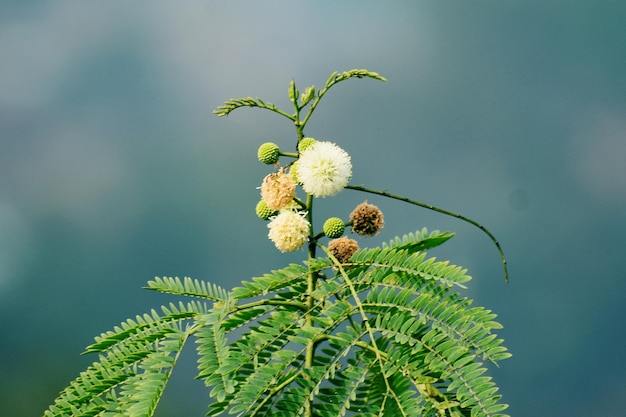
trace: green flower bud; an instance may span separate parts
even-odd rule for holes
[[[298,151],[301,152],[302,152],[312,145],[312,144],[316,142],[317,141],[313,138],[308,137],[301,139],[298,143]]]
[[[330,238],[337,238],[343,235],[345,228],[344,222],[340,218],[336,217],[331,217],[325,221],[323,227],[323,231],[326,236]]]
[[[298,166],[298,162],[296,159],[296,161],[292,163],[290,169],[289,168],[289,173],[292,177],[296,183],[296,184],[301,185],[302,185],[298,178],[298,174],[297,170]]]
[[[269,165],[274,164],[279,161],[279,155],[280,151],[278,146],[274,143],[270,142],[266,142],[261,145],[258,149],[258,159],[262,162]]]
[[[273,215],[278,212],[271,209],[264,200],[260,200],[257,204],[255,210],[258,217],[264,220],[267,220]]]
[[[314,85],[305,89],[305,92],[302,94],[301,99],[301,105],[305,105],[310,102],[313,98],[315,94],[315,87]]]
[[[297,100],[299,95],[299,91],[297,90],[295,86],[295,82],[292,80],[289,87],[288,94],[289,98],[291,102],[296,103]]]

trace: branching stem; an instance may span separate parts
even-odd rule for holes
[[[406,197],[379,190],[375,190],[364,187],[360,185],[349,185],[345,188],[378,195],[402,201],[446,215],[457,218],[473,225],[478,228],[489,237],[496,247],[501,258],[504,272],[505,283],[508,283],[509,277],[506,257],[505,256],[500,244],[493,234],[485,227],[479,223],[463,215],[440,208],[435,206],[410,199]]]

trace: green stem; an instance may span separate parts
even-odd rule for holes
[[[315,290],[317,282],[317,277],[316,272],[312,270],[309,263],[306,300],[307,310],[305,313],[305,325],[311,327],[313,324],[311,313],[313,310],[315,301],[312,295]],[[316,252],[316,241],[313,235],[314,231],[313,226],[313,196],[307,193],[306,206],[306,218],[310,225],[309,234],[308,257],[309,261],[315,258]],[[294,104],[296,112],[294,121],[297,133],[297,139],[296,148],[304,136],[303,130],[306,122],[300,123],[300,108],[295,99]],[[311,369],[313,365],[315,352],[315,343],[312,339],[306,346],[305,359],[305,369]],[[313,414],[310,398],[306,398],[304,406],[304,417],[311,417]]]
[[[291,120],[294,120],[294,117],[276,107],[261,107],[259,108],[264,108],[266,109],[274,112]]]
[[[270,306],[274,306],[293,307],[303,311],[306,311],[308,307],[303,303],[291,301],[270,299],[262,299],[257,301],[245,304],[238,305],[228,312],[230,314],[239,311],[250,309],[256,307],[269,305]]]
[[[378,350],[377,348],[363,341],[359,340],[353,343],[353,345],[369,351],[375,354],[377,358],[380,357],[386,360],[388,358],[388,354],[386,352]],[[324,340],[332,340],[343,341],[343,339],[333,335],[329,334],[319,338],[315,340],[318,343]]]
[[[446,215],[457,218],[473,225],[485,233],[495,245],[501,258],[503,266],[505,279],[505,283],[508,283],[509,277],[507,263],[504,253],[498,241],[495,237],[489,230],[479,223],[463,215],[439,208],[435,206],[410,199],[403,196],[397,195],[384,191],[369,189],[359,185],[348,185],[346,188],[378,195],[402,201]]]
[[[280,151],[279,154],[281,156],[285,156],[293,158],[298,158],[298,154],[296,153],[288,152],[284,152]]]
[[[317,107],[322,98],[331,87],[336,83],[336,79],[333,74],[327,82],[326,86],[319,91],[316,98],[311,105],[308,113],[305,117],[304,121],[302,123],[303,128],[310,118]]]
[[[309,111],[305,117],[302,123],[302,127],[304,127],[311,117],[313,113],[317,107],[322,98],[325,94],[335,83],[331,83],[327,82],[327,86],[326,87],[321,89],[309,109]]]
[[[309,268],[307,290],[307,301],[306,299],[307,311],[305,314],[305,324],[308,326],[312,326],[312,322],[311,311],[313,310],[315,301],[311,294],[315,291],[317,280],[316,272],[311,270],[310,265]],[[315,258],[316,252],[316,242],[313,236],[312,209],[313,211],[313,196],[309,194],[307,196],[307,208],[308,210],[306,216],[310,224],[310,233],[309,231],[310,241],[308,247],[308,257],[309,261]],[[305,368],[311,368],[313,364],[314,352],[314,344],[312,340],[307,347],[305,359]]]
[[[293,382],[298,376],[298,374],[294,374],[294,375],[275,387],[269,391],[259,403],[258,405],[252,413],[251,416],[256,416],[257,414],[269,400],[273,399],[276,393],[280,392],[284,388]]]

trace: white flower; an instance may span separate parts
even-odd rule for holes
[[[349,154],[332,142],[323,141],[325,142],[315,142],[303,152],[302,152],[298,161],[297,177],[306,193],[318,197],[332,196],[344,188],[348,183],[352,174],[352,169],[351,160]]]
[[[272,240],[277,248],[282,252],[290,252],[298,250],[307,242],[310,229],[310,224],[303,216],[296,212],[291,210],[284,210],[271,220],[268,225],[269,231],[268,238]]]

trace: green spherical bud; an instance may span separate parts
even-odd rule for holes
[[[289,168],[289,173],[292,177],[296,183],[296,184],[301,185],[302,185],[298,178],[298,171],[297,173],[298,166],[298,162],[296,159],[296,161],[292,163],[290,169]]]
[[[274,164],[278,162],[279,158],[280,151],[278,146],[274,143],[270,142],[266,142],[261,145],[258,149],[258,159],[262,162],[269,165]]]
[[[316,142],[317,141],[313,138],[308,137],[301,139],[298,143],[298,151],[301,152],[302,152],[312,145],[312,144]]]
[[[276,211],[272,210],[267,204],[264,200],[260,200],[257,204],[255,210],[258,217],[264,220],[268,220],[270,217],[276,213]]]
[[[323,231],[326,236],[330,238],[337,238],[343,235],[345,227],[344,222],[340,218],[336,217],[331,217],[325,221],[323,227]]]

